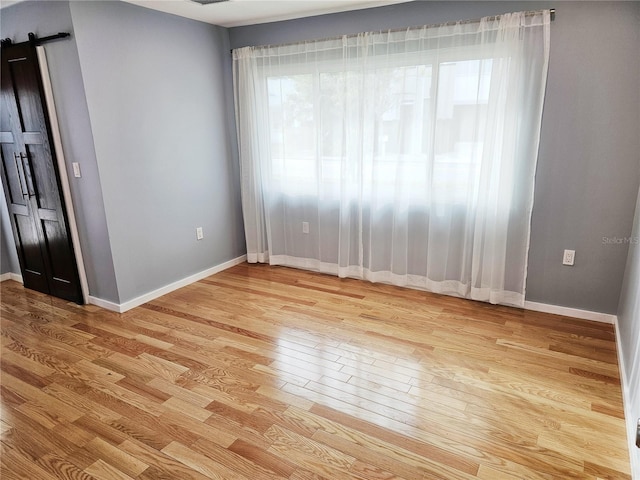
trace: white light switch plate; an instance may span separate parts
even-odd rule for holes
[[[72,165],[73,169],[74,177],[79,178],[81,178],[81,175],[80,166],[78,162],[73,162]]]

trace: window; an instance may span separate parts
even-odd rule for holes
[[[486,115],[491,79],[492,59],[461,59],[463,60],[403,64],[376,67],[363,71],[334,72],[328,64],[325,71],[319,70],[312,73],[276,74],[267,76],[268,113],[270,136],[271,174],[275,190],[288,195],[318,195],[324,198],[340,197],[342,179],[358,182],[364,178],[363,191],[381,201],[394,201],[397,177],[405,177],[404,188],[408,188],[410,197],[420,203],[427,193],[443,201],[463,203],[477,192]],[[365,131],[370,141],[363,145],[362,155],[348,155],[350,126],[347,121]],[[363,84],[372,88],[372,102],[360,95]],[[348,118],[361,112],[368,114],[365,119]]]
[[[549,52],[549,11],[512,14],[443,26],[374,33],[274,47],[249,47],[234,51],[234,81],[248,259],[316,269],[342,275],[406,285],[498,303],[523,304],[534,178]],[[307,234],[300,231],[303,221],[311,226]]]

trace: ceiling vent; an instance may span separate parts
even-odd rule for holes
[[[220,3],[230,1],[228,0],[190,0],[192,1],[199,4],[204,5],[212,4],[216,3]]]

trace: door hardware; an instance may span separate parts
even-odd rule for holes
[[[35,196],[35,189],[33,185],[32,173],[28,159],[27,154],[20,152],[19,154],[22,166],[23,166],[23,172],[25,179],[25,184],[27,188],[27,192],[29,197]]]
[[[22,155],[14,152],[13,154],[17,172],[18,174],[20,187],[22,196],[24,197],[29,195],[25,175],[23,169],[20,164],[22,163]]]

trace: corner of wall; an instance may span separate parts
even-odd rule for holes
[[[624,408],[633,478],[640,480],[640,449],[635,446],[635,439],[637,422],[640,417],[640,191],[639,189],[636,204],[633,229],[629,241],[629,249],[624,278],[620,296],[617,320],[615,325],[618,357],[623,394]]]
[[[616,347],[621,385],[623,404],[623,408],[626,426],[632,477],[633,480],[640,480],[640,450],[636,447],[635,442],[636,422],[632,410],[632,404],[630,388],[627,378],[628,372],[621,349],[622,342],[620,335],[620,330],[617,316],[616,315],[614,324],[616,339]]]

